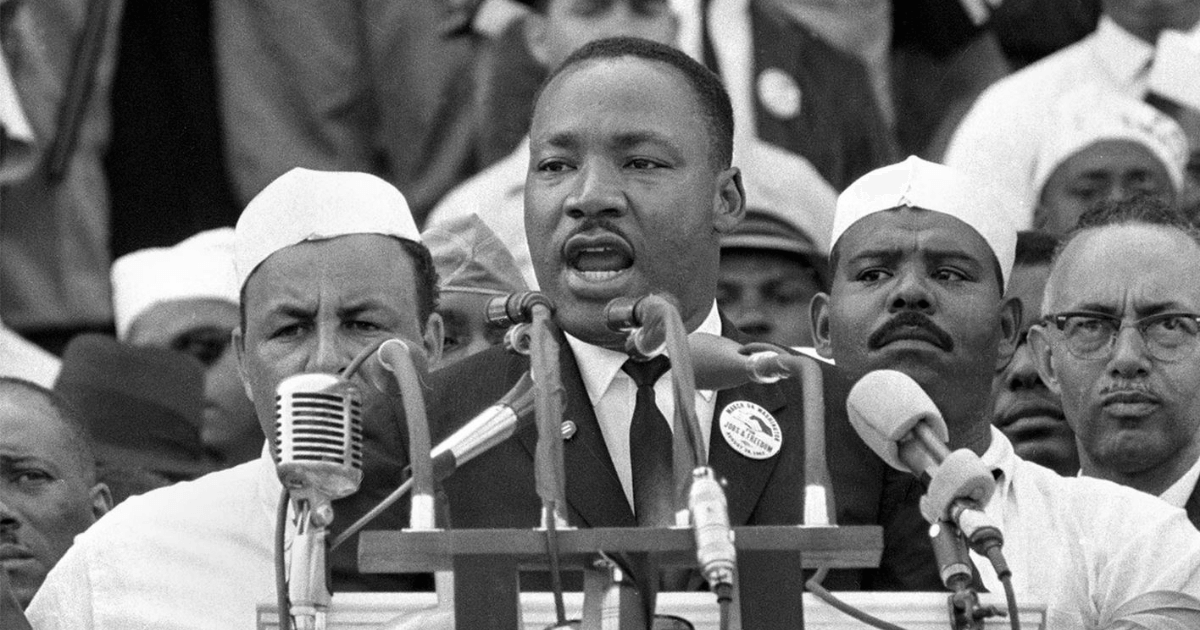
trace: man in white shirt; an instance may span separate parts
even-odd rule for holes
[[[977,100],[954,134],[945,156],[946,164],[989,182],[1005,202],[1003,210],[1018,229],[1029,228],[1038,191],[1033,190],[1032,181],[1038,166],[1038,150],[1060,123],[1049,115],[1065,92],[1090,83],[1138,99],[1144,98],[1157,38],[1163,30],[1187,31],[1192,38],[1200,38],[1200,4],[1175,0],[1104,0],[1102,17],[1096,31],[1084,39],[991,85]]]
[[[1200,314],[1200,287],[1186,279],[1200,272],[1200,233],[1178,216],[1147,199],[1104,204],[1087,213],[1065,244],[1050,273],[1042,309],[1043,322],[1029,333],[1043,379],[1061,395],[1067,419],[1076,433],[1084,475],[1106,479],[1152,494],[1177,507],[1185,508],[1194,525],[1200,528],[1200,496],[1196,491],[1200,467]]]
[[[374,175],[293,169],[264,189],[245,209],[236,228],[235,261],[243,318],[233,336],[240,372],[268,443],[260,459],[130,499],[78,538],[47,579],[27,614],[34,628],[255,628],[257,604],[276,601],[273,535],[282,488],[273,461],[276,388],[283,379],[302,372],[339,374],[363,348],[396,336],[425,349],[433,362],[440,356],[441,320],[433,311],[436,293],[432,262],[401,193]],[[378,483],[335,503],[332,537],[358,518],[387,493],[407,461],[391,401],[363,382],[364,480]],[[406,584],[377,576],[357,576],[354,544],[346,544],[329,557],[334,590],[399,590]],[[397,528],[406,524],[384,516],[385,528]]]
[[[875,369],[896,369],[912,377],[934,400],[949,427],[949,449],[969,448],[998,474],[996,489],[985,510],[1001,529],[1018,599],[1045,601],[1048,608],[1047,628],[1195,628],[1200,622],[1200,539],[1182,511],[1146,495],[1100,480],[1065,478],[1016,456],[1008,439],[990,424],[990,391],[993,371],[1013,354],[1020,328],[1020,301],[1003,297],[1014,259],[1015,231],[995,211],[997,202],[982,192],[978,183],[946,167],[914,158],[873,172],[852,185],[840,197],[831,240],[832,290],[814,299],[814,334],[819,352],[835,359],[838,369],[854,381]],[[1000,591],[1002,586],[988,562],[975,555],[975,565],[987,590]]]

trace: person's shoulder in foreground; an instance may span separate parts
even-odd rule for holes
[[[102,628],[251,627],[255,611],[236,602],[271,601],[274,514],[279,485],[271,465],[263,458],[126,500],[80,536],[51,573],[26,613],[34,628]],[[180,580],[181,574],[195,577]],[[213,606],[220,600],[228,605]]]

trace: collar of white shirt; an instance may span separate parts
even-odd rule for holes
[[[629,358],[626,353],[595,346],[567,334],[566,338],[573,352],[615,471],[632,507],[632,478],[628,435],[634,406],[636,388],[631,378],[620,369]],[[715,391],[698,389],[695,401],[697,418],[700,422],[701,437],[706,450],[710,441],[712,419],[715,409]],[[655,386],[655,400],[665,418],[674,419],[674,402],[670,378],[661,378]],[[708,315],[694,333],[700,332],[719,335],[721,331],[721,321],[714,301]]]
[[[568,333],[564,333],[575,356],[583,381],[593,407],[610,387],[614,378],[619,374],[623,374],[621,368],[629,358],[627,354],[587,343]],[[693,333],[721,334],[721,324],[715,300],[706,318]],[[716,394],[713,390],[697,390],[699,394],[709,401]]]
[[[1147,68],[1154,51],[1154,47],[1125,30],[1105,14],[1101,18],[1094,35],[1093,50],[1099,60],[1120,83],[1130,83],[1138,79]]]
[[[1173,506],[1177,507],[1184,508],[1194,489],[1200,477],[1200,459],[1197,460],[1188,471],[1184,473],[1181,477],[1159,496],[1162,500]]]

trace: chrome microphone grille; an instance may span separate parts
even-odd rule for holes
[[[286,379],[277,387],[276,406],[276,434],[278,472],[285,485],[295,492],[313,491],[332,499],[354,493],[361,480],[363,438],[361,397],[356,385],[330,374],[312,373],[295,375]]]

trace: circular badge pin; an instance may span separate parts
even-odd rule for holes
[[[759,74],[757,81],[757,88],[758,98],[769,113],[777,118],[785,120],[794,118],[800,113],[802,100],[802,96],[800,88],[793,77],[778,68],[768,68]]]
[[[560,429],[564,440],[570,440],[575,434],[577,430],[576,424],[572,421],[567,420],[562,423]]]
[[[746,457],[759,460],[767,459],[777,454],[782,447],[782,432],[778,422],[765,408],[748,401],[736,401],[725,407],[719,417],[719,424],[722,435],[727,443],[735,450]]]

